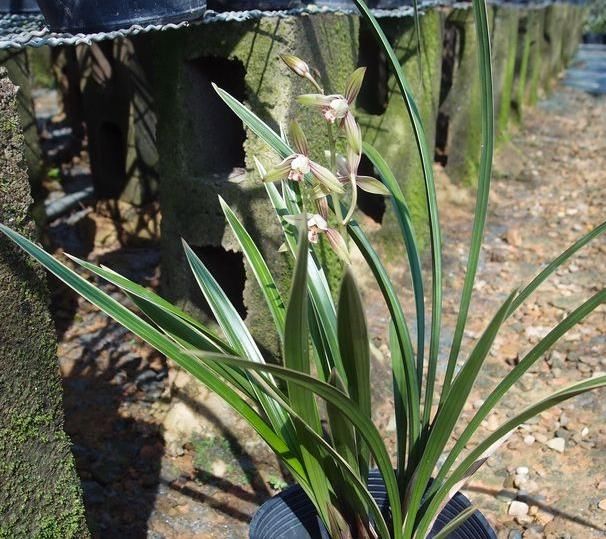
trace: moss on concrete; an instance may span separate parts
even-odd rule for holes
[[[3,322],[0,326],[0,441],[0,537],[58,539],[87,537],[81,494],[68,439],[62,429],[63,419],[60,381],[56,359],[56,341],[47,306],[48,298],[44,272],[4,238],[0,238],[0,312]],[[28,213],[31,197],[23,160],[23,140],[17,110],[17,92],[6,76],[6,72],[0,71],[0,149],[0,221],[28,236],[33,236],[34,227]]]
[[[469,9],[454,9],[447,19],[446,26],[454,29],[457,34],[452,83],[448,96],[442,106],[442,111],[448,118],[447,163],[446,170],[452,181],[465,185],[476,185],[478,180],[479,161],[481,142],[481,110],[480,106],[481,94],[477,53],[477,39],[475,30],[473,12]]]
[[[0,66],[6,69],[11,80],[19,89],[17,100],[18,113],[24,136],[24,157],[32,190],[36,196],[40,193],[43,169],[42,156],[31,92],[32,88],[32,81],[29,56],[26,50],[18,51],[0,51]]]
[[[495,105],[494,109],[497,116],[497,133],[500,138],[506,134],[510,113],[515,67],[516,49],[519,19],[519,10],[508,6],[493,7],[492,48]]]
[[[531,106],[535,105],[539,98],[540,93],[542,46],[544,22],[544,18],[542,10],[534,9],[530,9],[524,18],[525,30],[528,34],[530,39],[530,47],[526,77],[525,103]]]
[[[575,39],[569,30],[569,21],[566,20],[567,16],[567,5],[559,2],[546,7],[544,11],[543,45],[542,50],[542,68],[541,83],[546,94],[550,93],[557,78],[564,66],[562,56],[563,44],[565,40],[571,39]]]
[[[387,82],[388,98],[385,112],[379,115],[369,114],[363,110],[359,111],[364,138],[381,152],[401,185],[415,225],[421,247],[425,245],[428,236],[426,199],[422,169],[419,155],[407,110],[394,77],[390,75]],[[421,57],[419,63],[416,35],[412,18],[400,19],[381,19],[382,26],[393,45],[411,87],[423,120],[427,142],[431,157],[434,151],[437,118],[440,95],[440,85],[442,58],[442,36],[444,21],[443,11],[433,9],[420,18],[420,43]],[[389,208],[383,219],[381,229],[372,236],[380,241],[389,257],[390,246],[397,246],[398,253],[402,244],[393,241],[394,235],[399,234],[397,221]]]

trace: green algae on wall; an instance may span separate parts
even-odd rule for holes
[[[43,170],[42,161],[42,156],[32,98],[32,79],[30,71],[30,56],[26,50],[18,51],[0,51],[0,66],[6,69],[11,80],[20,89],[17,99],[18,112],[24,136],[24,152],[25,162],[32,190],[36,196],[42,191],[41,183]]]
[[[501,137],[505,135],[510,115],[514,76],[519,15],[519,10],[509,6],[499,6],[493,8],[494,12],[493,20],[492,37],[493,82],[495,101],[494,108],[497,122],[497,134]]]
[[[63,430],[62,392],[56,358],[56,340],[47,305],[48,297],[44,272],[5,238],[0,238],[0,312],[3,322],[0,326],[0,450],[0,537],[8,539],[59,539],[88,537],[79,483],[70,449],[70,443]],[[23,137],[17,110],[17,91],[6,76],[6,71],[0,70],[0,220],[28,237],[34,234],[34,226],[28,214],[31,197],[23,160]]]
[[[426,199],[422,169],[419,155],[407,110],[394,77],[390,75],[387,81],[387,96],[385,110],[378,114],[360,107],[358,111],[364,139],[378,149],[386,160],[402,188],[413,219],[421,247],[425,245],[428,236]],[[434,153],[436,126],[439,102],[442,59],[442,37],[444,18],[442,10],[431,10],[420,18],[420,62],[417,53],[417,41],[413,18],[397,19],[381,19],[382,26],[394,48],[411,87],[423,121],[430,155]],[[383,217],[381,229],[371,235],[388,251],[394,234],[399,234],[397,220],[389,209]],[[381,57],[378,53],[375,62]]]
[[[533,106],[538,102],[540,92],[542,48],[541,45],[543,38],[544,18],[541,10],[535,9],[530,9],[520,24],[524,23],[525,31],[528,35],[530,40],[530,47],[526,77],[525,103]]]
[[[447,159],[446,172],[455,183],[471,186],[477,184],[481,141],[481,112],[480,107],[481,91],[477,53],[477,38],[475,30],[473,13],[471,9],[454,9],[445,22],[447,30],[454,31],[456,37],[454,46],[453,57],[452,84],[440,110],[448,119],[448,134],[446,147]]]

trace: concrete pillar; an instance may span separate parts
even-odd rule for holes
[[[450,80],[443,80],[443,98],[440,109],[440,113],[443,119],[439,129],[444,130],[442,136],[446,141],[444,149],[447,174],[454,182],[469,185],[477,184],[481,139],[481,111],[480,106],[481,92],[477,51],[477,40],[472,9],[454,9],[446,19],[445,55],[448,50],[451,66]]]
[[[364,93],[359,101],[360,122],[363,130],[364,139],[381,151],[402,187],[420,238],[420,243],[424,244],[428,236],[425,191],[420,159],[407,111],[394,77],[391,75],[383,81],[384,90],[378,86],[368,87],[369,97],[364,100]],[[433,156],[435,146],[442,66],[442,37],[444,26],[444,11],[431,9],[420,18],[421,40],[420,44],[421,58],[417,55],[417,39],[412,18],[382,19],[381,24],[393,45],[410,84],[424,123],[428,146]],[[394,243],[388,240],[395,234],[399,234],[397,222],[392,212],[387,211],[381,221],[382,227],[371,235],[387,248]],[[364,44],[375,55],[366,62],[370,67],[381,66],[384,73],[390,73],[383,56],[379,51],[373,36],[368,35]],[[385,203],[382,198],[361,195],[372,203]],[[371,213],[375,218],[382,216]]]
[[[494,108],[496,117],[497,133],[499,137],[505,136],[510,114],[514,77],[519,17],[520,10],[514,7],[501,5],[492,8],[494,24],[491,29],[493,72],[493,83],[495,104]]]
[[[0,66],[5,68],[14,84],[18,86],[20,90],[17,97],[17,105],[20,122],[23,127],[24,141],[24,153],[25,163],[32,188],[36,194],[41,190],[41,184],[43,168],[42,163],[42,155],[31,93],[32,87],[32,81],[29,56],[27,50],[9,50],[0,52]]]
[[[3,236],[0,240],[0,368],[0,455],[0,536],[25,539],[34,537],[63,538],[88,537],[79,482],[75,469],[69,441],[63,430],[62,392],[56,356],[56,339],[48,308],[48,296],[44,271]],[[0,69],[0,221],[27,236],[35,236],[35,228],[28,211],[32,202],[24,161],[24,141],[18,111],[18,92],[6,76],[6,71]]]
[[[150,56],[146,49],[150,36],[142,36],[131,39],[122,39],[97,43],[89,47],[78,47],[76,51],[81,80],[82,115],[87,127],[92,174],[97,194],[102,197],[118,198],[133,205],[141,205],[153,198],[157,192],[157,166],[158,158],[155,139],[156,121],[151,86],[148,80],[148,73],[140,58]]]

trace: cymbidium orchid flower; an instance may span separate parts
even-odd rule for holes
[[[340,194],[344,192],[342,185],[336,177],[331,171],[315,162],[309,158],[309,147],[305,136],[301,128],[296,122],[292,122],[290,129],[291,141],[297,153],[291,155],[285,159],[279,164],[264,175],[262,179],[266,182],[272,182],[286,179],[298,182],[302,182],[307,174],[311,174],[328,192]]]
[[[349,253],[345,240],[339,232],[329,226],[327,221],[321,214],[307,214],[303,215],[295,215],[285,216],[285,220],[289,223],[296,226],[302,223],[304,218],[308,234],[308,239],[311,244],[317,244],[321,235],[325,235],[326,238],[334,252],[347,264],[351,264]]]
[[[318,94],[305,94],[298,97],[297,100],[301,105],[315,107],[320,109],[325,120],[330,123],[334,123],[338,121],[340,126],[344,128],[348,144],[353,148],[356,153],[360,154],[362,150],[361,145],[361,137],[359,128],[351,111],[351,107],[358,95],[362,84],[366,69],[362,67],[355,70],[349,79],[344,94],[334,94],[330,95]]]

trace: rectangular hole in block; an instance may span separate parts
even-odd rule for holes
[[[189,62],[187,68],[189,94],[186,102],[189,106],[185,120],[188,124],[187,132],[193,136],[187,141],[188,155],[191,160],[189,164],[192,174],[201,176],[220,173],[228,173],[235,169],[244,167],[245,155],[243,146],[246,136],[242,121],[225,105],[212,86],[213,82],[240,101],[245,100],[245,68],[241,62],[224,58],[207,56],[198,58]]]

